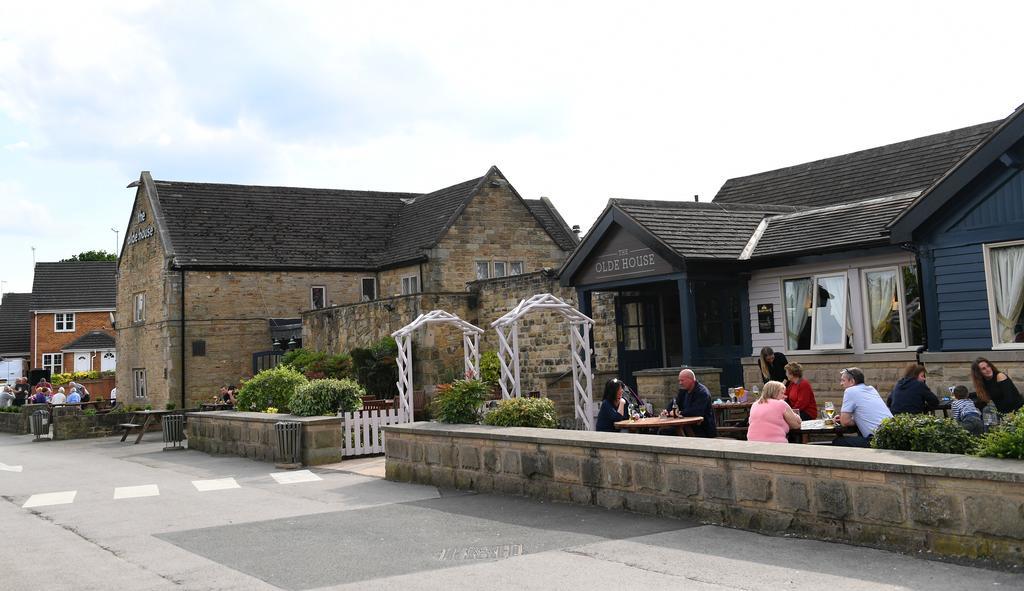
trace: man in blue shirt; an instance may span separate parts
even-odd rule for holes
[[[870,441],[882,421],[893,416],[889,409],[874,387],[864,384],[864,372],[856,367],[842,370],[841,375],[841,384],[845,388],[839,420],[841,425],[845,427],[856,425],[860,436],[839,436],[833,441],[833,445],[856,447],[870,447]]]
[[[73,388],[67,398],[65,403],[72,404],[76,404],[81,402],[81,397],[77,388]]]
[[[680,388],[675,399],[679,409],[679,415],[686,417],[703,417],[703,423],[692,427],[695,434],[701,437],[713,438],[717,436],[717,430],[710,393],[704,385],[698,382],[693,371],[689,369],[683,369],[679,374],[678,379]],[[668,416],[671,406],[661,413],[662,418]]]

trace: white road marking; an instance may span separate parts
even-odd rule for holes
[[[29,508],[65,504],[69,504],[74,501],[77,491],[64,491],[60,492],[46,493],[33,495],[23,504],[22,508]]]
[[[159,494],[158,486],[154,484],[147,485],[124,487],[119,487],[115,488],[113,498],[118,499],[134,498],[154,496],[158,496]]]
[[[233,477],[228,478],[207,480],[197,480],[191,482],[199,492],[240,488],[240,486]]]
[[[299,471],[271,473],[271,475],[278,484],[290,484],[306,482],[320,481],[322,478],[313,473],[308,470],[297,470]]]
[[[22,472],[22,465],[14,466],[10,466],[0,462],[0,471],[18,472]]]

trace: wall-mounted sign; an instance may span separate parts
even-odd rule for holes
[[[574,281],[575,285],[600,283],[608,281],[626,279],[674,272],[672,265],[632,235],[619,229],[610,232],[604,244],[597,248],[580,270]]]
[[[758,318],[758,323],[759,333],[775,333],[773,303],[768,303],[766,304],[757,304]]]
[[[132,233],[127,236],[126,243],[127,245],[131,245],[135,243],[150,237],[154,235],[154,226],[151,225]]]

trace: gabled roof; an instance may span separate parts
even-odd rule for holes
[[[536,200],[524,199],[526,205],[556,242],[562,250],[569,251],[573,250],[579,242],[579,237],[568,225],[551,202],[546,196]]]
[[[918,190],[891,196],[806,210],[768,217],[760,234],[756,238],[748,258],[754,259],[777,256],[831,252],[852,248],[865,248],[888,244],[887,223],[918,195]]]
[[[425,194],[160,181],[152,181],[151,197],[165,226],[176,266],[193,268],[377,270],[425,260],[425,251],[437,244],[485,182],[505,181],[498,168],[493,167],[483,176]],[[555,220],[562,220],[555,211],[544,216],[526,204],[541,225],[563,249],[569,249]]]
[[[31,298],[30,311],[52,310],[113,310],[116,306],[116,261],[74,261],[70,262],[46,262],[36,263]]]
[[[1024,139],[1024,105],[1021,105],[995,128],[992,132],[965,154],[960,160],[933,183],[898,216],[890,222],[891,239],[895,242],[911,241],[915,229],[926,221],[968,184],[987,168],[994,165],[1022,169],[1021,153],[1012,154],[1007,152]]]
[[[111,349],[115,348],[115,338],[111,335],[102,331],[91,331],[62,347],[62,351],[93,351]]]
[[[727,180],[713,200],[717,203],[767,203],[785,205],[818,207],[852,202],[913,191],[923,191],[973,148],[998,125],[996,121],[923,137],[762,173]]]
[[[769,215],[797,211],[795,207],[679,201],[652,201],[646,200],[612,199],[610,205],[619,209],[643,226],[677,254],[687,259],[737,259],[763,218]]]
[[[0,304],[0,356],[20,354],[28,354],[30,350],[30,306],[32,293],[5,293]]]

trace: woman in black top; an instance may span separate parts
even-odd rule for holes
[[[788,361],[784,354],[774,352],[771,347],[762,347],[760,354],[759,364],[763,382],[774,381],[785,383],[787,378],[785,367]]]
[[[978,357],[972,364],[971,369],[972,378],[979,401],[986,402],[990,401],[994,403],[997,410],[1001,413],[1007,413],[1015,411],[1024,406],[1024,400],[1013,382],[1006,374],[1001,372],[986,359]]]
[[[625,402],[622,396],[622,382],[614,378],[607,382],[604,391],[603,398],[597,419],[596,431],[618,432],[613,423],[627,419],[624,414],[625,410]]]

